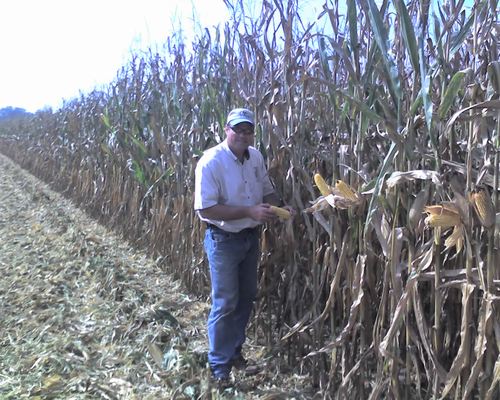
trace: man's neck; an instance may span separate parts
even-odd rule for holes
[[[248,160],[250,156],[249,151],[250,150],[246,149],[242,152],[236,152],[234,149],[230,148],[231,152],[235,155],[240,162],[243,163],[245,159]]]

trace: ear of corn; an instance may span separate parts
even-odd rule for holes
[[[454,209],[451,205],[446,206],[440,205],[435,205],[431,206],[426,206],[424,211],[429,215],[425,218],[425,222],[428,226],[435,227],[450,228],[462,224],[460,215],[458,209]]]
[[[306,212],[316,212],[326,208],[326,204],[329,204],[332,208],[345,209],[359,205],[363,202],[361,196],[349,185],[341,180],[337,180],[335,187],[329,186],[324,180],[321,175],[317,173],[314,176],[314,180],[322,195],[312,206],[304,210]]]
[[[359,196],[357,194],[352,188],[351,186],[341,180],[337,180],[335,187],[336,191],[337,190],[341,196],[353,202],[357,202],[359,200]]]
[[[326,196],[332,193],[332,191],[330,187],[319,173],[314,174],[314,181],[320,192],[323,196]]]
[[[449,228],[453,227],[460,223],[459,217],[457,216],[455,217],[450,215],[440,214],[430,214],[429,216],[425,218],[425,223],[428,225],[432,227],[436,227]]]
[[[290,212],[287,210],[286,209],[274,206],[270,206],[271,210],[273,211],[275,215],[282,219],[289,219],[291,216]]]
[[[483,189],[480,189],[470,194],[470,199],[473,205],[480,222],[485,228],[491,228],[495,223],[495,214],[492,201],[487,191]]]

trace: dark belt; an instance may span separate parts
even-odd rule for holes
[[[249,233],[253,233],[259,231],[260,227],[259,225],[255,227],[251,228],[246,228],[238,232],[232,232],[226,231],[215,225],[214,224],[206,223],[206,227],[209,229],[226,233],[232,234]]]

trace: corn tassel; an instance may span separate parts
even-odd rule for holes
[[[330,187],[319,173],[314,174],[314,181],[320,192],[323,196],[326,196],[332,193],[332,191]]]
[[[291,216],[290,212],[287,210],[286,209],[274,206],[270,206],[271,210],[272,211],[273,211],[275,215],[282,219],[289,219]]]

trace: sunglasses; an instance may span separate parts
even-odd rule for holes
[[[251,136],[249,135],[254,135],[255,132],[254,127],[250,126],[241,126],[235,125],[237,126],[231,127],[231,130],[237,134],[242,135],[246,135]]]

